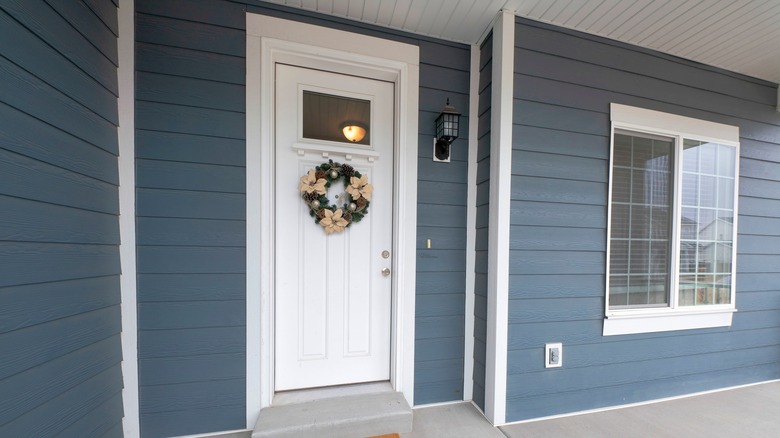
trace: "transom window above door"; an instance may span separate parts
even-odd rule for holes
[[[738,164],[739,148],[738,128],[726,125],[627,106],[613,104],[609,210],[609,223],[605,335],[674,330],[730,325],[731,315],[735,310],[735,273]]]
[[[321,140],[362,145],[370,145],[371,132],[371,101],[361,99],[328,94],[319,92],[304,90],[302,94],[302,137],[306,139]]]

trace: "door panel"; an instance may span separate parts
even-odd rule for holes
[[[392,276],[383,276],[382,269],[392,267],[392,257],[382,258],[382,252],[392,250],[392,194],[394,87],[392,83],[285,65],[277,64],[276,99],[276,148],[275,237],[275,384],[277,391],[389,379]],[[351,224],[344,232],[327,235],[311,215],[297,188],[301,176],[329,159],[350,166],[367,176],[374,189],[368,213],[360,222]],[[307,116],[330,124],[349,122],[340,118],[353,117],[335,107],[303,108],[304,91],[370,102],[370,139],[355,143],[308,139],[303,136],[303,111],[315,111],[318,117]],[[340,205],[344,195],[344,185],[339,181],[332,183],[327,195],[331,202]]]

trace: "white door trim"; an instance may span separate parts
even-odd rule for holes
[[[274,200],[274,131],[274,63],[282,62],[390,81],[396,84],[396,116],[393,181],[394,276],[392,320],[391,383],[394,389],[402,392],[409,403],[413,405],[416,238],[418,102],[419,94],[419,47],[411,45],[293,21],[247,13],[246,103],[247,291],[247,362],[246,375],[247,427],[252,429],[261,408],[271,405],[274,392],[273,382],[274,322],[273,280],[274,228],[272,211]]]

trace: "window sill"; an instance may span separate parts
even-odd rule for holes
[[[629,313],[613,313],[606,316],[603,328],[603,336],[658,332],[731,326],[733,313],[737,310],[733,308],[719,309],[695,310],[694,311],[665,309],[661,311],[636,311]]]

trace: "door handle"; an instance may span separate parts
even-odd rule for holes
[[[382,268],[381,274],[386,277],[390,275],[391,271],[389,267],[388,269],[387,267],[383,269]]]

